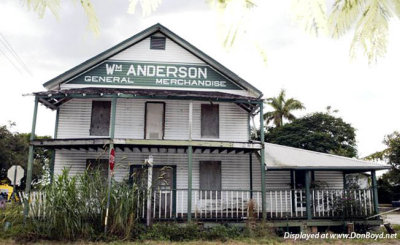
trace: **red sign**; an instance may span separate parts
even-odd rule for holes
[[[115,152],[114,148],[112,148],[110,153],[109,162],[110,170],[113,171],[115,164]]]

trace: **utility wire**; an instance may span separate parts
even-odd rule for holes
[[[25,72],[32,76],[32,74],[28,67],[27,66],[21,58],[13,48],[11,45],[2,33],[0,33],[0,41],[3,45],[8,51],[12,56],[17,63],[18,63],[20,67],[22,67]],[[11,62],[9,58],[7,59]],[[3,54],[5,53],[3,52],[2,52]]]

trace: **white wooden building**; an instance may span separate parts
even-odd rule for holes
[[[161,172],[160,168],[165,166],[166,182],[155,184],[153,194],[153,219],[177,220],[242,221],[249,217],[249,203],[252,199],[255,218],[286,221],[307,219],[311,222],[322,219],[331,220],[335,215],[333,205],[336,197],[349,195],[360,201],[360,209],[353,216],[360,219],[377,212],[375,170],[387,168],[378,164],[270,144],[250,139],[250,122],[252,117],[263,114],[263,94],[256,88],[160,24],[156,24],[49,81],[44,84],[46,91],[34,93],[36,100],[33,127],[34,134],[38,102],[57,112],[54,140],[32,140],[29,162],[32,165],[34,147],[46,147],[55,149],[55,159],[52,170],[56,176],[65,168],[70,168],[70,174],[80,174],[89,166],[102,166],[107,174],[109,153],[103,150],[115,148],[116,165],[113,177],[119,181],[135,181],[149,156],[154,158],[154,179]],[[372,171],[373,188],[345,191],[344,186],[344,173]],[[315,184],[324,182],[323,186]]]

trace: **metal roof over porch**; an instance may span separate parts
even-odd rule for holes
[[[37,139],[30,142],[36,147],[41,147],[59,149],[96,149],[103,148],[112,143],[116,147],[122,149],[126,147],[132,150],[135,148],[140,149],[149,149],[153,148],[157,149],[168,148],[173,148],[178,149],[182,148],[186,149],[188,146],[192,146],[194,150],[200,149],[203,152],[208,149],[213,152],[216,151],[219,153],[226,151],[228,153],[233,152],[237,153],[242,152],[246,153],[260,150],[262,146],[260,142],[231,142],[221,141],[179,140],[162,140],[128,139],[119,139],[99,138],[88,138],[84,139]]]
[[[351,158],[307,150],[291,147],[269,143],[265,143],[265,162],[268,169],[280,170],[285,169],[299,169],[322,170],[378,170],[389,169],[391,166],[379,163]]]
[[[226,102],[235,102],[248,111],[252,111],[258,107],[258,104],[253,102],[262,102],[262,99],[220,92],[210,91],[198,91],[176,90],[166,90],[144,89],[130,89],[108,88],[78,88],[74,89],[69,89],[39,92],[33,93],[39,97],[39,102],[51,109],[55,109],[72,98],[109,98],[113,97],[122,98],[131,98],[133,99],[138,98],[167,99],[204,100]]]

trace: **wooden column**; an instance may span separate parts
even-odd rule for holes
[[[262,148],[260,153],[261,159],[261,181],[262,201],[262,216],[265,221],[266,218],[266,195],[265,176],[265,155],[264,146],[265,148],[264,141],[264,128],[263,109],[263,102],[260,102],[260,137]]]
[[[24,221],[28,215],[29,211],[29,203],[31,187],[32,178],[32,174],[34,157],[34,149],[33,145],[30,144],[29,146],[28,161],[26,169],[27,170],[26,177],[26,185],[25,192],[27,195],[27,199],[24,200]],[[38,103],[38,98],[39,97],[35,96],[34,108],[33,115],[31,132],[30,137],[30,141],[33,141],[35,138],[35,133],[37,117]]]
[[[188,183],[187,202],[187,221],[190,222],[191,220],[192,200],[192,159],[193,149],[191,145],[189,145],[187,150],[188,158]],[[190,101],[189,106],[189,144],[191,144],[192,138],[192,134],[193,114],[193,105],[192,101]]]
[[[113,143],[115,132],[115,124],[116,110],[117,98],[113,96],[111,106],[111,118],[110,122],[109,135],[111,142],[109,145],[109,161],[111,156],[111,152],[114,148],[114,143]],[[110,201],[111,189],[111,185],[112,173],[110,168],[110,164],[108,164],[108,184],[107,203],[105,219],[105,223],[104,232],[107,233],[108,217]]]
[[[53,149],[52,157],[51,159],[49,168],[50,172],[50,184],[54,183],[53,182],[54,176],[54,168],[56,152],[56,149]],[[56,115],[56,120],[55,124],[53,140],[57,138],[58,131],[59,117],[59,108],[57,108]]]
[[[249,170],[250,186],[250,197],[252,200],[253,196],[253,167],[252,152],[250,152],[249,155]]]
[[[312,219],[311,204],[311,193],[310,189],[311,185],[311,171],[309,170],[307,170],[305,175],[305,179],[306,195],[306,209],[307,219],[310,220]]]
[[[372,184],[373,196],[374,212],[375,214],[379,214],[379,210],[378,197],[377,184],[376,175],[376,171],[374,170],[371,171]]]

